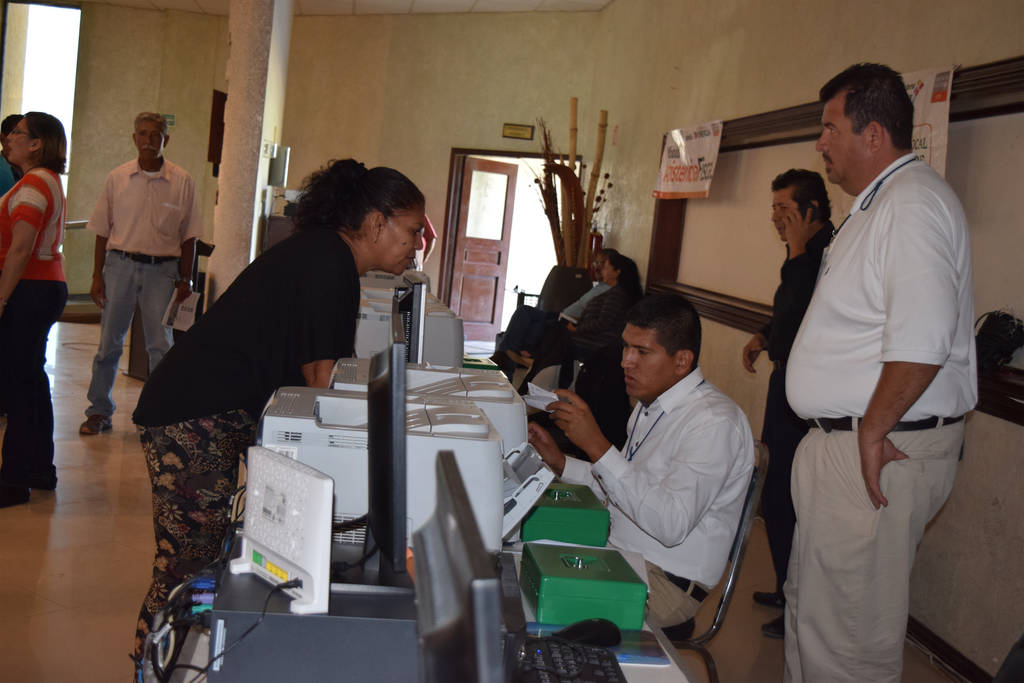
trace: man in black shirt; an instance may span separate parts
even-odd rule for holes
[[[787,259],[781,267],[781,281],[774,295],[772,318],[764,328],[752,337],[743,349],[742,362],[748,372],[755,372],[754,363],[761,351],[766,350],[773,365],[766,402],[762,439],[769,451],[770,463],[764,489],[762,505],[772,560],[776,575],[776,590],[772,592],[754,592],[756,603],[781,608],[786,604],[783,592],[795,524],[795,515],[790,492],[790,478],[795,450],[808,429],[791,409],[786,399],[785,380],[787,358],[813,292],[824,250],[831,238],[833,227],[830,221],[830,203],[822,177],[815,172],[799,169],[791,169],[772,180],[772,221],[787,249]],[[784,617],[780,616],[762,627],[763,634],[782,639],[784,632]]]

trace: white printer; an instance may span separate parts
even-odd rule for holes
[[[494,552],[501,547],[503,507],[503,456],[501,438],[483,412],[470,402],[441,397],[435,402],[428,396],[407,396],[406,432],[408,537],[428,520],[435,508],[435,460],[439,450],[453,450],[463,477],[485,546]],[[259,445],[286,454],[334,479],[334,517],[338,522],[354,519],[366,513],[368,508],[367,403],[365,391],[338,391],[305,387],[282,387],[275,392],[264,409],[259,426]],[[362,542],[358,536],[343,540]]]
[[[438,397],[464,398],[470,400],[486,414],[503,440],[505,452],[527,441],[526,407],[522,398],[499,370],[470,369],[455,367],[436,367],[427,363],[419,364],[409,363],[406,368],[406,390],[409,395],[433,400]],[[369,380],[370,358],[346,358],[336,361],[330,384],[333,389],[344,390],[365,391]]]

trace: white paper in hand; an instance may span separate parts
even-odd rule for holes
[[[528,394],[522,397],[526,404],[532,407],[542,410],[546,410],[546,407],[551,403],[559,400],[558,396],[552,392],[539,387],[532,383],[528,383]]]
[[[176,301],[177,292],[175,291],[170,300],[163,319],[163,324],[176,330],[186,331],[191,327],[195,320],[195,316],[198,305],[199,297],[199,292],[191,292],[187,298],[179,304]]]

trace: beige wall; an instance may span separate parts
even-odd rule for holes
[[[175,125],[171,128],[166,157],[191,172],[199,188],[206,240],[212,233],[216,180],[212,175],[212,165],[206,161],[212,89],[226,90],[224,77],[227,48],[226,18],[174,11],[152,11],[85,2],[82,15],[75,103],[75,120],[68,195],[68,220],[88,219],[109,170],[138,155],[130,139],[135,115],[141,111],[152,110],[175,115]],[[71,294],[88,292],[91,274],[93,241],[89,232],[71,231],[65,244],[65,261]]]
[[[6,9],[6,17],[7,23],[4,27],[5,35],[3,71],[3,98],[0,102],[0,116],[5,117],[10,114],[21,113],[21,106],[23,86],[23,76],[25,65],[26,37],[28,18],[28,5],[4,3],[0,9]],[[4,17],[0,17],[1,23]]]
[[[353,157],[369,165],[393,166],[410,177],[426,195],[427,211],[439,233],[443,230],[450,150],[455,147],[539,152],[539,143],[501,138],[502,122],[533,124],[538,117],[544,117],[555,132],[557,144],[567,151],[568,99],[572,94],[580,97],[580,150],[591,157],[598,109],[604,106],[589,96],[593,81],[592,40],[601,16],[594,13],[539,13],[500,15],[433,15],[346,17],[295,17],[282,143],[294,146],[288,186],[298,187],[304,178],[328,159]],[[439,257],[436,253],[425,268],[436,281]]]

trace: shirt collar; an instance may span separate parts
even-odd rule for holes
[[[660,410],[670,412],[677,408],[687,404],[695,399],[695,389],[705,380],[699,367],[695,367],[689,374],[681,379],[660,395],[646,408],[647,412]]]
[[[155,172],[157,175],[150,177],[167,179],[167,161],[165,158],[159,170]],[[137,174],[148,175],[148,172],[141,168],[138,162],[138,158],[135,161],[135,169],[132,174]]]
[[[911,152],[898,158],[879,173],[867,184],[860,194],[856,197],[850,210],[850,216],[861,210],[860,208],[867,195],[871,193],[879,179],[884,178],[902,164],[906,163],[917,156]]]

